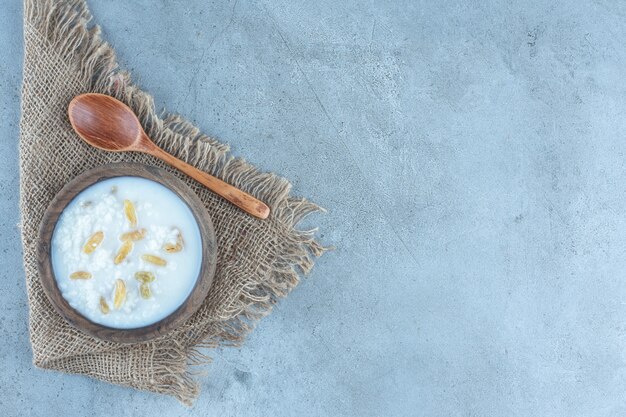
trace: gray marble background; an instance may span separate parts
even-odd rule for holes
[[[308,225],[320,225],[322,241],[339,248],[321,259],[312,274],[258,326],[242,349],[216,350],[195,409],[185,409],[172,399],[33,368],[27,330],[27,307],[18,228],[18,133],[22,51],[22,9],[18,0],[0,0],[0,147],[0,306],[0,416],[525,416],[626,416],[626,140],[626,3],[610,1],[449,2],[445,1],[175,1],[127,0],[89,1],[97,22],[139,84],[154,95],[158,105],[187,116],[209,134],[231,144],[234,153],[293,180],[294,193],[312,198],[330,212],[310,219]]]

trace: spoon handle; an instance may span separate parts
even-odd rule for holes
[[[270,213],[270,209],[265,203],[227,183],[184,162],[161,149],[154,144],[144,151],[169,164],[183,172],[202,184],[212,191],[248,213],[260,219],[266,219]]]

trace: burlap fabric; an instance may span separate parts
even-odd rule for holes
[[[114,51],[101,39],[98,27],[89,27],[90,15],[83,0],[25,0],[24,17],[25,48],[20,149],[20,194],[21,224],[30,316],[30,334],[35,366],[89,376],[113,383],[174,396],[187,405],[198,395],[198,384],[191,376],[189,367],[210,360],[207,355],[199,352],[199,348],[240,343],[257,320],[269,312],[276,299],[286,295],[298,282],[300,273],[309,271],[313,264],[313,259],[324,251],[314,240],[314,231],[298,231],[295,226],[303,216],[320,209],[312,203],[289,195],[290,183],[272,174],[261,173],[252,165],[229,156],[228,147],[205,135],[180,117],[156,114],[151,97],[132,85],[128,73],[118,71]],[[149,343],[124,345],[97,340],[72,328],[53,309],[42,289],[37,272],[36,248],[38,228],[46,207],[57,192],[76,175],[96,166],[117,161],[133,161],[163,167],[187,182],[205,204],[213,220],[218,241],[218,259],[215,279],[208,298],[198,312],[175,333]],[[126,103],[137,113],[147,133],[161,147],[178,157],[248,192],[266,202],[273,210],[267,221],[258,221],[221,199],[190,179],[148,156],[128,153],[107,153],[92,148],[79,139],[72,130],[66,114],[67,105],[74,96],[86,92],[98,92],[112,95]]]

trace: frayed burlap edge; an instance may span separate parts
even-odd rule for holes
[[[122,100],[135,111],[148,135],[159,145],[190,163],[254,195],[261,196],[272,209],[272,218],[283,227],[287,239],[281,243],[284,250],[266,270],[259,271],[258,277],[249,276],[240,293],[225,310],[220,320],[208,323],[203,328],[185,329],[185,336],[178,339],[167,339],[162,342],[168,346],[146,347],[146,366],[150,366],[154,355],[160,355],[158,368],[153,369],[156,380],[126,382],[89,371],[89,361],[96,359],[88,355],[68,357],[59,356],[53,360],[39,361],[34,348],[36,365],[43,368],[83,374],[107,381],[174,396],[188,406],[198,396],[199,388],[188,365],[200,365],[210,362],[211,358],[199,350],[203,348],[241,344],[258,320],[269,313],[276,300],[287,295],[299,283],[299,272],[308,273],[314,264],[313,260],[326,250],[314,240],[316,229],[304,231],[296,230],[295,225],[307,215],[323,209],[308,201],[288,195],[291,187],[287,180],[270,173],[261,173],[253,166],[228,154],[228,147],[203,134],[193,125],[179,116],[170,114],[157,115],[152,98],[132,84],[129,73],[119,70],[113,49],[101,39],[99,26],[88,27],[92,17],[84,1],[24,0],[24,31],[35,31],[59,56],[79,74],[87,90],[109,94]],[[123,354],[117,345],[103,342],[98,354],[111,356],[99,360],[115,360],[115,355]],[[23,245],[33,245],[32,237],[23,234]],[[22,175],[24,167],[20,159],[20,168]],[[22,217],[22,225],[29,220]]]

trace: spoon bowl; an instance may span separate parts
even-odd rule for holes
[[[75,97],[69,104],[68,113],[71,125],[80,137],[92,146],[103,150],[116,152],[129,151],[143,152],[158,158],[185,173],[228,201],[250,214],[261,219],[266,219],[270,213],[270,209],[265,203],[221,180],[186,163],[164,151],[151,141],[141,126],[139,119],[128,106],[115,98],[104,94],[86,93]]]
[[[85,141],[99,149],[116,152],[130,150],[140,142],[142,130],[139,120],[130,108],[123,103],[110,96],[99,94],[86,94],[75,97],[68,106],[68,115],[73,128]]]

